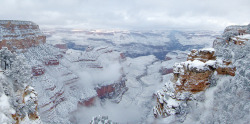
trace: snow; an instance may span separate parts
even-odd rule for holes
[[[0,123],[3,124],[7,124],[11,122],[10,115],[15,113],[15,112],[11,107],[9,102],[9,98],[4,94],[0,94]]]
[[[5,112],[9,111],[10,107],[9,101],[7,96],[4,94],[2,94],[0,98],[0,108],[1,112]]]
[[[172,106],[175,107],[179,106],[180,102],[175,99],[174,99],[170,97],[169,96],[167,100],[164,100],[171,109]]]
[[[206,62],[203,62],[199,60],[195,60],[193,61],[189,60],[184,62],[179,63],[175,63],[175,65],[173,69],[174,69],[174,73],[184,73],[185,68],[186,69],[189,70],[204,71],[209,70],[209,66],[215,67],[218,62],[215,60],[210,60]]]
[[[23,117],[25,118],[19,123],[22,124],[43,124],[43,122],[39,119],[41,118],[34,120],[29,119],[29,117],[27,116]]]
[[[215,50],[214,48],[204,48],[199,50],[200,51],[207,51],[211,53],[216,51]]]
[[[250,39],[250,34],[246,34],[242,35],[235,36],[240,38],[243,39]]]
[[[197,60],[193,60],[195,61],[189,61],[185,62],[184,66],[185,64],[186,68],[192,69],[193,68],[195,68],[199,70],[204,70],[205,64],[204,62]]]
[[[216,64],[217,62],[217,60],[209,60],[204,64],[211,66]]]

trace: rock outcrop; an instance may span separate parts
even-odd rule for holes
[[[128,90],[128,88],[126,86],[125,81],[126,83],[126,79],[125,76],[122,76],[118,81],[113,83],[109,85],[100,86],[96,88],[96,90],[98,97],[102,99],[105,98],[109,98],[109,99],[118,97],[118,96],[122,97],[120,96]]]
[[[188,57],[186,62],[179,63],[175,64],[173,71],[174,75],[171,81],[167,82],[164,87],[156,93],[157,99],[157,104],[154,108],[154,114],[156,118],[166,118],[164,123],[178,123],[182,122],[205,123],[245,123],[249,122],[248,117],[244,115],[249,112],[249,100],[245,99],[249,97],[249,92],[246,88],[249,84],[250,78],[246,79],[249,67],[249,41],[250,25],[245,26],[231,26],[227,27],[221,37],[216,38],[214,42],[214,49],[210,49],[192,50]],[[238,104],[242,107],[231,107]]]
[[[154,109],[154,110],[155,117],[165,117],[174,114],[178,114],[178,109],[180,109],[180,105],[181,101],[184,101],[192,99],[191,96],[202,91],[204,91],[209,87],[211,83],[211,79],[215,71],[218,74],[235,76],[234,75],[236,68],[231,65],[230,66],[230,62],[226,62],[219,59],[216,59],[215,50],[216,49],[210,48],[206,48],[204,49],[196,50],[192,50],[190,54],[188,55],[187,60],[186,62],[176,63],[173,67],[173,72],[174,76],[172,80],[173,85],[170,87],[175,90],[166,91],[168,90],[159,91],[157,94],[157,105]]]
[[[18,49],[24,49],[29,48],[33,46],[37,46],[39,44],[45,43],[46,41],[46,36],[42,34],[40,30],[38,25],[32,22],[28,21],[7,20],[6,20],[0,20],[0,48],[4,47],[8,47],[9,50],[14,51]]]

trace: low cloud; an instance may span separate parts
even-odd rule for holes
[[[74,70],[78,70],[78,74],[80,78],[80,85],[84,87],[94,88],[95,87],[99,84],[105,85],[115,83],[113,82],[118,81],[121,75],[120,71],[121,67],[121,65],[117,62],[118,63],[113,63],[104,67],[101,71],[95,71],[82,69],[76,69]]]
[[[83,107],[77,111],[79,112],[75,114],[77,115],[74,115],[77,121],[77,123],[82,123],[86,124],[90,122],[92,118],[92,117],[96,117],[100,115],[103,116],[108,116],[110,121],[111,120],[113,120],[111,121],[116,122],[123,124],[130,123],[136,123],[140,121],[141,119],[141,114],[143,114],[142,111],[139,110],[143,108],[139,108],[135,106],[131,106],[127,107],[123,105],[110,102],[111,101],[100,102],[98,99],[94,107]]]

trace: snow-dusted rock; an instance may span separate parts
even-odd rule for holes
[[[46,42],[46,37],[41,32],[38,25],[32,22],[28,21],[9,20],[0,20],[0,48],[4,47],[8,47],[9,50],[14,51],[19,49],[23,49],[38,45]]]
[[[0,104],[1,108],[0,115],[0,123],[17,123],[15,124],[24,123],[32,123],[36,124],[41,123],[40,117],[38,113],[38,100],[36,91],[30,86],[31,84],[31,70],[24,59],[23,60],[21,56],[18,55],[14,55],[16,56],[12,56],[12,61],[8,64],[8,68],[0,68],[2,70],[0,73]],[[0,55],[1,54],[2,55],[6,53],[13,54],[10,52],[6,52],[6,49],[4,53],[1,49]],[[2,61],[6,62],[5,59],[7,58],[1,58],[1,63]],[[5,64],[3,67],[6,66]]]
[[[177,123],[249,123],[249,100],[241,98],[249,97],[249,91],[246,87],[250,84],[246,74],[248,73],[249,67],[249,43],[247,39],[243,46],[237,43],[229,42],[229,38],[233,39],[235,37],[242,37],[247,38],[250,25],[247,26],[231,26],[226,28],[222,36],[214,41],[214,49],[205,49],[192,51],[188,58],[188,61],[174,65],[174,77],[171,82],[167,82],[162,90],[158,91],[157,100],[157,104],[154,109],[155,117],[166,117],[166,119],[160,120],[160,122]],[[209,84],[207,85],[200,85],[202,84]]]

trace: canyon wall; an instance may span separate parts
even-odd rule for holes
[[[18,49],[24,49],[29,48],[33,46],[37,46],[39,44],[45,43],[46,41],[46,36],[42,34],[42,33],[40,30],[38,25],[30,21],[26,21],[8,20],[1,20],[0,23],[0,48],[4,47],[8,47],[9,50],[14,51]]]

